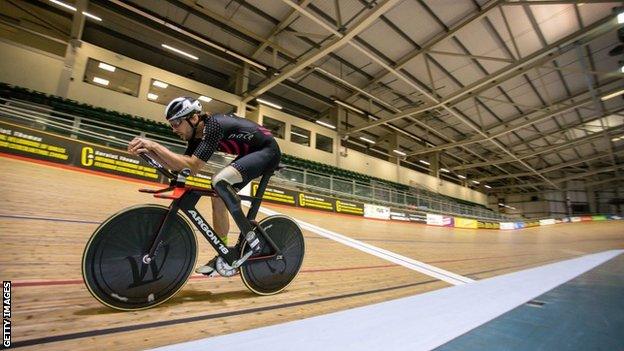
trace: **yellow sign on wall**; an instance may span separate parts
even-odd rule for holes
[[[454,227],[460,228],[477,229],[478,227],[478,221],[474,219],[463,218],[459,217],[455,217],[454,222]]]

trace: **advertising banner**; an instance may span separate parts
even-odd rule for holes
[[[405,221],[409,221],[410,220],[406,214],[401,212],[390,212],[390,219],[395,220]]]
[[[607,217],[604,215],[594,215],[596,216],[592,216],[592,220],[595,221],[603,221],[607,220]]]
[[[381,206],[369,204],[364,204],[364,217],[368,218],[381,219],[386,220],[390,219],[390,208],[388,207]]]
[[[521,229],[525,227],[525,223],[523,222],[515,222],[514,224],[514,228],[517,229]]]
[[[556,223],[555,219],[542,219],[538,221],[540,226],[552,225]]]
[[[424,223],[426,223],[426,217],[419,215],[412,214],[408,214],[409,220],[413,222]]]
[[[500,229],[503,230],[509,230],[516,229],[515,224],[516,223],[510,222],[501,222],[500,225]]]
[[[581,222],[581,217],[571,217],[570,220],[572,222]]]
[[[263,195],[263,200],[268,200],[266,201],[272,202],[291,205],[296,206],[297,204],[296,200],[298,197],[298,193],[295,191],[280,188],[276,187],[267,186]],[[259,184],[258,182],[252,182],[252,196],[256,195]]]
[[[318,195],[312,195],[305,193],[298,193],[298,199],[299,203],[297,204],[301,207],[317,209],[322,210],[334,212],[335,199]]]
[[[150,166],[140,158],[131,155],[123,151],[51,134],[46,132],[19,126],[9,123],[0,121],[0,152],[8,153],[51,162],[127,177],[149,181],[164,182],[164,178],[157,173],[156,169]]]
[[[477,221],[478,220],[459,217],[455,217],[454,220],[454,227],[459,228],[473,229],[477,229],[478,225]]]
[[[583,222],[588,221],[592,221],[592,216],[581,216],[581,221]]]
[[[443,226],[444,224],[442,215],[434,214],[429,214],[429,212],[426,216],[426,223],[429,225],[439,226]]]
[[[441,226],[453,226],[454,224],[454,218],[449,216],[445,216],[436,214],[429,214],[428,212],[427,217],[427,223],[428,225]]]
[[[364,204],[362,203],[339,200],[336,200],[335,206],[335,210],[337,213],[341,213],[357,215],[362,216],[364,215]]]

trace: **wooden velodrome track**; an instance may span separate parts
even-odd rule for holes
[[[14,347],[22,349],[51,350],[115,349],[138,350],[275,324],[417,294],[449,286],[449,284],[305,231],[306,258],[301,272],[293,284],[280,294],[266,297],[255,295],[246,289],[238,276],[231,278],[206,278],[194,275],[185,287],[165,304],[141,312],[116,312],[102,305],[89,294],[81,279],[81,255],[88,238],[100,222],[116,211],[134,204],[167,202],[136,192],[144,184],[0,156],[0,179],[3,186],[0,213],[0,274],[3,280],[12,280],[12,331]],[[580,223],[530,228],[520,231],[468,230],[432,227],[420,224],[379,221],[280,206],[267,205],[272,209],[327,229],[476,280],[599,251],[624,248],[624,226],[622,222]],[[204,263],[215,254],[199,235],[200,251],[198,263]],[[208,200],[202,200],[199,207],[206,218],[211,218]]]

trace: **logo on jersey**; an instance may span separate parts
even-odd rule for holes
[[[250,141],[253,139],[254,135],[254,133],[252,132],[241,132],[237,133],[229,134],[228,139],[234,139],[241,140]]]

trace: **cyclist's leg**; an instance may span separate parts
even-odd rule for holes
[[[227,237],[229,230],[229,226],[228,209],[221,197],[217,198],[212,198],[212,207],[213,211],[212,215],[213,221],[213,226],[217,234],[226,245],[227,243]],[[234,184],[242,182],[243,178],[239,171],[230,164],[213,176],[212,180],[214,189],[216,190],[215,184],[225,182]],[[194,272],[210,276],[216,273],[215,267],[218,256],[216,256],[204,265],[197,268]]]
[[[251,224],[242,211],[240,197],[236,194],[237,190],[242,188],[253,179],[275,169],[279,163],[281,155],[277,143],[273,141],[260,150],[251,153],[237,158],[223,172],[225,176],[214,183],[213,187],[224,202],[234,220],[244,236],[248,239],[249,246],[256,252],[260,251],[259,241],[254,239],[255,235]],[[242,181],[237,181],[234,176],[235,172],[231,169],[238,171],[237,175],[241,175]]]
[[[225,205],[221,199],[216,197],[211,198],[212,204],[212,221],[214,229],[217,234],[226,245],[229,231],[229,222],[227,209]]]
[[[228,211],[226,205],[220,197],[212,197],[213,221],[213,226],[218,236],[227,244],[227,237],[229,230],[229,224]],[[214,185],[220,181],[225,180],[231,184],[235,184],[243,182],[243,177],[237,169],[230,165],[229,165],[213,176],[212,181]]]

